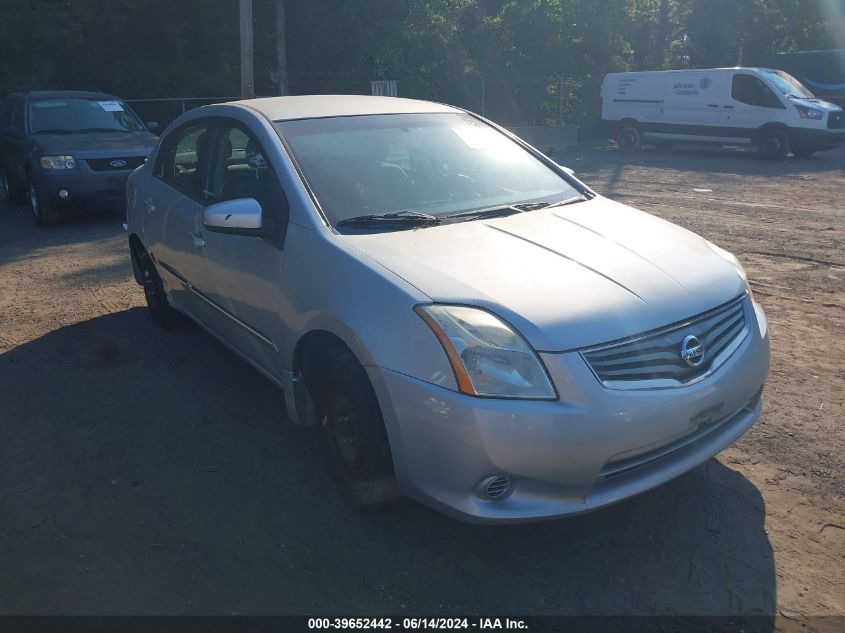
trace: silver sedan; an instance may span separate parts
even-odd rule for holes
[[[512,522],[558,517],[596,509],[648,490],[709,459],[743,434],[760,415],[770,355],[766,320],[735,257],[697,235],[645,213],[601,197],[559,165],[495,125],[470,112],[440,104],[382,97],[311,96],[259,99],[204,107],[184,113],[167,128],[152,156],[128,180],[128,233],[135,279],[142,284],[153,320],[168,328],[187,315],[283,390],[287,416],[295,423],[320,428],[343,490],[362,505],[382,501],[402,493],[470,522]]]

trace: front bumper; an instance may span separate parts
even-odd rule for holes
[[[36,176],[35,181],[42,204],[48,204],[52,206],[82,208],[94,210],[99,209],[119,210],[125,209],[127,177],[133,170],[117,170],[99,173],[80,169],[75,170],[40,170]],[[65,199],[58,194],[62,190],[66,190],[69,194]]]
[[[597,509],[649,490],[708,460],[742,435],[762,413],[761,393],[769,368],[769,343],[767,333],[759,327],[753,314],[750,331],[738,349],[714,374],[690,386],[644,391],[615,391],[602,386],[577,352],[541,355],[561,396],[557,402],[474,398],[379,367],[367,367],[380,401],[391,444],[397,480],[405,494],[463,520],[480,523],[515,522],[561,517]],[[508,476],[514,483],[508,495],[493,501],[481,497],[478,485],[489,476]]]
[[[845,142],[845,130],[814,129],[808,128],[791,128],[790,133],[791,141],[800,146],[814,148],[821,150],[834,148]]]

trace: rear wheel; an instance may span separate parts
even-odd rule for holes
[[[768,160],[783,160],[787,155],[789,151],[789,139],[787,134],[784,130],[777,128],[771,128],[762,131],[759,136],[758,143],[758,151],[761,158]]]
[[[28,198],[31,210],[37,225],[43,227],[53,226],[57,224],[59,220],[58,212],[54,206],[49,204],[42,200],[37,187],[34,182],[30,182],[28,186]]]
[[[392,465],[392,459],[384,423],[376,396],[365,370],[349,350],[338,351],[313,380],[317,380],[319,393],[317,405],[335,476],[347,497],[358,507],[365,507],[392,500],[399,496]]]
[[[181,314],[170,306],[162,281],[150,256],[144,251],[139,253],[133,253],[133,257],[137,258],[138,265],[141,272],[145,297],[150,315],[158,326],[165,329],[169,329],[177,325],[181,318]]]
[[[642,141],[642,136],[638,127],[634,124],[626,124],[620,128],[617,137],[617,143],[619,150],[626,153],[630,153],[636,151],[641,147]]]

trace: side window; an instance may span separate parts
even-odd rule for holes
[[[288,219],[288,204],[283,190],[262,146],[249,131],[239,125],[231,123],[224,123],[218,128],[214,138],[208,181],[204,197],[205,204],[209,204],[243,198],[254,198],[261,206],[264,217],[284,232]]]
[[[15,100],[12,98],[7,98],[0,109],[0,127],[5,127],[11,125],[12,118],[12,114],[15,106]]]
[[[23,133],[24,131],[23,115],[24,109],[20,100],[15,98],[12,103],[12,109],[10,126],[19,132]]]
[[[213,128],[208,120],[188,124],[170,134],[163,145],[155,167],[155,175],[195,199],[202,200],[205,189],[206,170],[211,154]]]
[[[749,105],[770,108],[783,108],[780,101],[768,86],[767,86],[758,78],[752,75],[742,74],[738,74],[733,76],[732,87],[732,99]]]

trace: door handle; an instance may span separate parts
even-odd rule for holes
[[[708,104],[708,107],[714,108],[718,108],[718,104]]]
[[[194,246],[197,247],[205,247],[205,241],[201,235],[203,234],[192,231],[188,231],[188,234],[190,237]]]
[[[151,214],[156,212],[156,206],[155,202],[152,198],[148,197],[144,199],[144,208],[147,214]]]
[[[730,105],[724,105],[723,107],[726,109],[734,109],[734,106]]]

